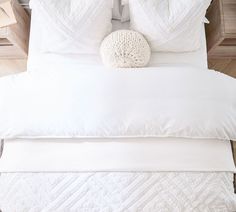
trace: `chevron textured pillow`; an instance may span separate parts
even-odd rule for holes
[[[130,13],[131,29],[138,31],[146,37],[150,44],[153,51],[181,52],[194,51],[200,48],[201,40],[201,35],[205,18],[206,9],[207,9],[211,1],[212,0],[142,0],[127,0],[122,3],[129,3]]]

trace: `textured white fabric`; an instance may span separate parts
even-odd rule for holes
[[[109,0],[105,1],[101,0],[52,0],[31,0],[30,3],[32,9],[41,25],[42,40],[40,48],[42,52],[70,53],[74,54],[83,53],[97,53],[101,42],[106,35],[110,33],[112,27],[111,23],[112,15],[113,0]]]
[[[55,65],[56,66],[65,67],[65,69],[71,69],[66,60],[71,60],[70,63],[74,64],[85,63],[91,65],[103,66],[100,55],[82,54],[70,54],[66,55],[52,54],[45,54],[41,53],[40,48],[42,40],[42,36],[40,24],[40,20],[37,19],[36,15],[33,11],[31,14],[31,27],[30,38],[28,64],[28,70],[40,71],[45,69],[44,67],[51,69],[56,69]],[[151,58],[149,65],[153,67],[159,66],[163,64],[168,65],[177,65],[185,64],[194,66],[202,68],[207,68],[207,57],[205,35],[204,26],[202,23],[201,40],[201,47],[198,51],[192,52],[178,53],[158,52],[152,53]],[[113,31],[123,29],[129,29],[129,22],[122,23],[118,21],[113,20]],[[64,66],[66,62],[67,67]]]
[[[151,46],[153,51],[164,51],[177,52],[194,51],[200,48],[200,41],[201,27],[205,17],[206,10],[210,4],[211,0],[165,0],[129,0],[130,14],[131,25],[131,29],[138,31],[144,35],[149,42]]]
[[[16,76],[9,76],[0,79],[0,138],[40,138],[44,137],[48,138],[117,137],[172,137],[218,139],[227,140],[236,140],[236,79],[218,72],[208,70],[200,71],[196,68],[186,67],[168,67],[129,69],[107,69],[103,67],[87,67],[72,66],[72,68],[52,70],[45,69],[44,71],[23,73]]]
[[[128,30],[119,30],[112,33],[105,38],[102,43],[100,48],[100,52],[104,65],[114,68],[126,68],[143,67],[147,65],[150,59],[151,51],[149,46],[145,38],[139,33],[134,31]]]
[[[125,138],[119,139],[108,139],[99,139],[28,139],[6,140],[4,144],[4,151],[0,163],[0,172],[57,172],[94,171],[202,171],[200,172],[220,171],[235,172],[235,167],[232,154],[231,145],[229,141],[198,139],[157,138],[143,138],[129,139]]]
[[[177,173],[173,172],[159,173],[113,173],[72,173],[44,174],[40,173],[36,174],[1,174],[0,181],[0,207],[3,212],[70,212],[74,211],[83,212],[136,212],[138,211],[147,212],[229,212],[236,211],[236,198],[233,192],[233,174],[229,173]]]

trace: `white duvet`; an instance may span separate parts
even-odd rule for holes
[[[236,139],[236,80],[220,73],[206,70],[202,71],[189,67],[167,67],[136,69],[112,70],[99,67],[78,66],[70,69],[56,70],[47,70],[39,72],[30,72],[0,79],[0,138],[56,138],[109,137],[170,137],[193,138],[222,139],[231,140]]]

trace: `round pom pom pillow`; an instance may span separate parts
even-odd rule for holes
[[[102,43],[100,48],[100,52],[104,65],[115,68],[128,68],[143,67],[147,65],[150,59],[151,54],[151,50],[149,45],[145,38],[139,33],[135,31],[127,30],[119,30],[112,33],[105,38]]]

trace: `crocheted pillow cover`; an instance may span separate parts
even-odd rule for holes
[[[100,50],[101,55],[104,65],[115,68],[126,68],[143,67],[147,65],[150,59],[151,54],[151,50],[148,43],[144,37],[139,33],[135,31],[127,30],[119,30],[112,33],[105,38],[101,45]]]

